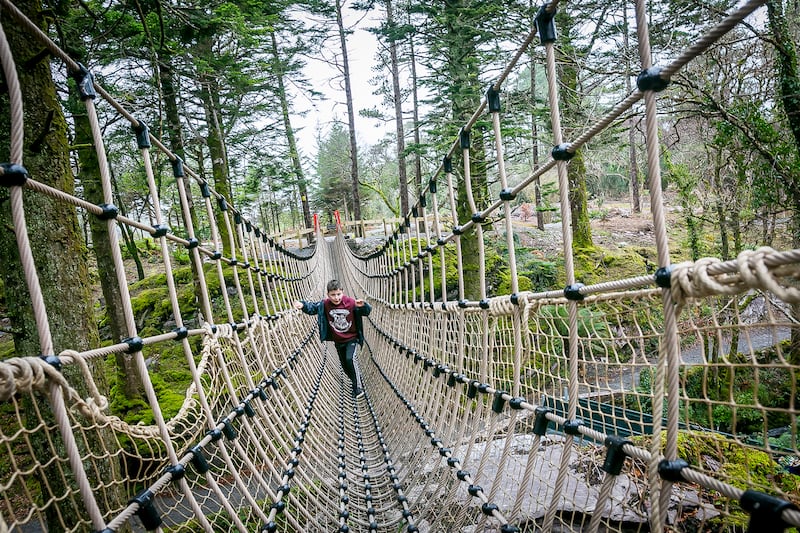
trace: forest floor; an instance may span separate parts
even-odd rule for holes
[[[601,203],[592,201],[589,206],[593,241],[595,245],[609,251],[615,251],[629,246],[642,247],[655,247],[654,227],[648,202],[643,202],[639,213],[633,212],[629,201],[606,201]],[[537,249],[546,257],[552,258],[563,254],[562,222],[546,222],[544,232],[538,229],[535,216],[525,221],[515,215],[513,225],[520,239],[520,246]],[[679,212],[674,208],[666,207],[665,214],[668,234],[672,242],[674,237],[680,238],[682,225]],[[677,245],[681,243],[670,243]]]

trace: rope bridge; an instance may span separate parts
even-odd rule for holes
[[[648,139],[658,139],[656,95],[680,69],[764,2],[749,1],[711,28],[681,56],[663,68],[652,67],[643,1],[636,3],[642,70],[638,88],[583,134],[568,143],[561,138],[552,33],[553,4],[542,7],[534,30],[450,149],[406,220],[369,256],[356,255],[341,234],[328,241],[317,231],[313,246],[291,250],[257,227],[166,147],[7,0],[0,0],[0,7],[77,75],[92,128],[106,198],[100,206],[38,181],[23,167],[23,101],[5,34],[0,30],[0,54],[11,101],[11,161],[1,166],[0,181],[8,189],[19,250],[43,356],[24,354],[0,362],[0,530],[18,531],[492,531],[702,531],[779,530],[800,524],[798,477],[785,462],[797,455],[796,364],[784,340],[798,334],[792,311],[800,302],[796,284],[800,251],[755,250],[726,263],[710,258],[670,266],[660,187],[649,187],[660,269],[655,274],[585,286],[575,282],[566,166],[573,153],[643,98]],[[121,290],[128,338],[82,351],[56,349],[29,242],[24,204],[31,195],[48,196],[107,222],[115,267],[112,273]],[[499,88],[538,31],[545,47],[554,146],[553,158],[512,188],[506,177],[500,126]],[[519,291],[510,202],[536,178],[553,169],[558,173],[567,288],[539,293]],[[326,280],[341,278],[348,293],[368,298],[374,309],[365,325],[366,344],[357,357],[366,395],[356,400],[331,348],[317,339],[315,319],[292,310],[292,300],[319,296]],[[94,102],[98,96],[133,125],[155,210],[152,225],[123,216],[113,207],[110,173]],[[175,330],[140,337],[115,229],[122,223],[146,233],[157,243]],[[473,216],[443,233],[443,216],[457,217],[453,156],[462,156],[467,184],[470,176],[469,130],[487,109],[493,122],[500,194],[489,207],[481,211],[466,188]],[[96,384],[96,365],[117,354],[133,358],[153,415],[153,423],[132,425],[109,413],[107,393]],[[512,288],[508,295],[488,298],[483,244],[489,218],[498,212],[504,220]],[[473,230],[478,238],[481,299],[465,300],[463,278],[459,278],[459,299],[448,299],[445,253],[454,253],[462,271],[461,238]],[[152,162],[154,145],[171,160],[187,236],[173,235],[163,222]],[[158,374],[157,355],[179,344],[191,380],[177,412],[166,413],[163,392],[153,383]],[[734,433],[747,420],[764,429],[762,440],[711,431],[717,410],[730,412]],[[189,252],[197,298],[187,305],[176,272],[176,254]],[[780,376],[789,384],[787,407],[768,407],[759,402],[759,387],[771,387]],[[203,212],[211,229],[211,244],[200,243],[187,210],[191,200]],[[790,437],[773,446],[765,435],[775,419],[785,420]],[[657,141],[647,145],[650,183],[660,183]],[[713,379],[728,382],[728,399],[716,399],[708,393]],[[216,220],[224,220],[230,242],[221,243]],[[201,317],[193,328],[186,316]],[[735,466],[723,458],[742,457]]]

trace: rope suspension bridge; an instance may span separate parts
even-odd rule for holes
[[[168,149],[8,0],[0,0],[0,9],[45,46],[79,80],[100,164],[105,201],[98,205],[38,181],[24,169],[24,112],[14,58],[1,31],[0,55],[11,102],[11,161],[2,165],[0,184],[8,188],[20,255],[43,355],[24,354],[0,362],[0,531],[421,531],[708,531],[779,530],[800,525],[798,478],[779,461],[797,455],[797,407],[764,407],[756,391],[770,373],[790,376],[793,399],[799,370],[781,340],[799,333],[785,311],[799,304],[800,250],[755,249],[725,262],[710,258],[671,266],[660,187],[649,187],[659,266],[655,274],[585,286],[575,281],[566,168],[572,154],[639,102],[644,100],[649,180],[659,184],[657,95],[677,72],[765,2],[750,0],[716,22],[681,56],[661,68],[652,66],[644,1],[636,2],[641,69],[637,88],[576,139],[562,139],[555,73],[553,4],[541,7],[535,28],[453,144],[412,209],[376,251],[364,257],[353,252],[340,229],[332,240],[317,232],[311,246],[291,250],[252,223]],[[29,243],[24,205],[32,195],[47,195],[106,222],[114,256],[114,277],[120,287],[129,338],[115,344],[56,351]],[[500,109],[501,86],[538,33],[545,50],[553,139],[553,157],[517,185],[509,187],[504,164]],[[511,202],[539,177],[554,169],[558,174],[567,288],[537,293],[518,290]],[[346,292],[366,298],[374,308],[365,323],[366,342],[357,359],[366,394],[356,400],[332,348],[318,340],[316,320],[291,308],[293,300],[318,295],[330,278],[342,279]],[[118,224],[147,232],[159,246],[175,330],[140,337],[117,237]],[[121,215],[113,205],[110,170],[95,106],[101,99],[132,124],[155,210],[152,226]],[[470,175],[470,130],[485,112],[492,119],[500,194],[487,209],[479,210],[468,186],[466,192],[474,216],[445,230],[442,216],[457,214],[453,174]],[[118,353],[134,359],[154,423],[132,425],[109,413],[108,400],[96,384],[90,365]],[[711,412],[720,405],[731,410],[734,421],[753,414],[765,421],[780,415],[790,421],[788,449],[704,429],[688,419],[689,410]],[[179,343],[192,379],[178,412],[165,417],[145,354]],[[484,232],[491,215],[503,215],[511,273],[511,292],[504,296],[487,297]],[[480,257],[481,299],[465,300],[463,278],[459,278],[459,299],[447,299],[445,252],[455,253],[461,273],[461,238],[475,231]],[[162,218],[152,161],[154,147],[170,157],[188,236],[171,234]],[[689,381],[712,376],[751,376],[751,400],[745,404],[689,392]],[[199,297],[191,310],[180,300],[174,268],[176,251],[190,254]],[[201,244],[187,212],[190,199],[208,215],[212,245]],[[733,342],[740,352],[735,360],[710,353],[708,339]],[[753,320],[737,304],[746,294],[763,302],[765,311]],[[738,451],[748,463],[735,472],[719,462],[723,454]],[[766,331],[774,338],[769,359],[756,349],[753,337]],[[680,341],[701,340],[699,361],[687,361]],[[223,311],[214,311],[209,284],[217,282]],[[222,244],[217,220],[224,221],[230,241]],[[188,315],[204,317],[194,329],[183,319]],[[650,388],[639,386],[646,374]]]

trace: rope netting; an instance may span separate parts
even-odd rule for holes
[[[536,29],[464,127],[404,222],[367,257],[355,253],[341,230],[330,240],[318,230],[306,247],[289,248],[277,236],[262,231],[145,128],[7,0],[0,7],[78,75],[92,126],[104,190],[104,204],[95,204],[37,181],[23,166],[22,117],[24,116],[15,66],[0,30],[0,54],[11,100],[11,160],[0,168],[0,182],[9,188],[15,230],[43,354],[55,354],[52,333],[26,233],[25,198],[44,194],[107,222],[129,338],[55,355],[18,354],[0,362],[0,531],[743,531],[749,521],[770,531],[799,524],[800,479],[790,463],[797,456],[798,251],[744,251],[734,262],[708,259],[671,266],[660,187],[649,187],[660,269],[654,274],[585,286],[575,282],[566,166],[573,153],[643,98],[648,139],[658,139],[656,95],[669,78],[764,2],[749,1],[711,28],[685,53],[664,68],[652,68],[643,1],[637,2],[641,85],[574,141],[565,142],[561,132],[553,39],[544,39],[555,158],[510,188],[504,164],[499,97],[502,84],[537,33],[550,36],[555,4],[541,7]],[[567,289],[521,292],[517,279],[511,200],[548,170],[558,172]],[[340,278],[347,293],[366,298],[374,308],[365,322],[365,343],[357,355],[365,395],[355,400],[332,345],[319,341],[316,319],[293,310],[292,301],[322,297],[326,280]],[[95,103],[111,106],[132,124],[156,214],[151,225],[117,214]],[[120,223],[150,235],[160,250],[159,281],[176,328],[141,337],[131,295],[150,287],[128,281],[116,234]],[[481,212],[467,187],[467,199],[474,216],[458,222],[454,174],[460,172],[468,185],[471,172],[469,130],[488,108],[493,125],[500,195]],[[92,365],[120,353],[134,359],[153,422],[132,424],[110,413],[107,392],[97,386]],[[465,300],[462,276],[457,299],[448,299],[446,254],[455,254],[461,277],[461,238],[475,231],[479,253],[480,300]],[[178,198],[183,209],[185,238],[169,232],[162,218],[151,153],[152,144],[171,160]],[[505,231],[511,272],[509,295],[488,297],[484,231]],[[179,345],[189,377],[185,395],[169,413],[158,362],[161,354]],[[198,207],[210,228],[210,242],[199,242],[188,206]],[[659,183],[658,142],[648,144],[648,176]],[[766,405],[759,392],[765,387],[786,396],[788,407]],[[765,438],[770,427],[787,426],[779,445]],[[194,269],[184,276],[178,256],[188,253]],[[743,427],[763,427],[764,438],[744,437]],[[715,431],[718,418],[726,416],[732,432]],[[222,220],[230,242],[221,243],[217,221]],[[447,232],[442,220],[457,220]]]

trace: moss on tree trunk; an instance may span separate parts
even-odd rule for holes
[[[23,193],[28,235],[50,323],[55,352],[70,349],[81,351],[97,345],[98,338],[92,303],[86,248],[74,206],[26,189]],[[70,168],[66,123],[50,72],[49,54],[41,54],[42,47],[16,23],[0,11],[0,16],[16,62],[23,96],[24,116],[24,165],[32,179],[69,193],[73,192],[73,176]],[[0,270],[4,282],[9,316],[14,334],[15,351],[17,356],[36,356],[42,353],[28,289],[22,271],[11,212],[8,188],[0,188]],[[0,161],[9,161],[9,138],[10,110],[8,94],[2,93],[0,100]],[[48,508],[49,531],[59,531],[63,524],[71,525],[86,519],[85,513],[63,504],[57,519],[51,504]],[[118,479],[118,470],[112,462],[99,460],[89,472],[91,484]],[[45,26],[41,0],[19,0],[15,5],[41,28]],[[55,471],[42,481],[41,493],[45,499],[52,493],[60,496],[66,490],[61,475]],[[82,396],[86,396],[85,379],[75,365],[64,366],[63,373]],[[107,392],[102,360],[87,362],[102,394]],[[114,441],[102,442],[102,432],[98,432],[99,439],[90,439],[89,445],[105,455],[114,449]],[[34,449],[51,456],[50,443],[39,434],[30,436]],[[44,398],[37,409],[26,409],[27,413],[46,413]],[[103,502],[118,508],[122,500],[110,494],[110,499]],[[63,446],[55,434],[51,436],[57,448]],[[57,449],[58,455],[64,456],[66,451]],[[87,444],[83,439],[78,439],[78,445]]]

